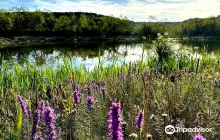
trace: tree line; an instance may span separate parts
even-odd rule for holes
[[[216,16],[218,17],[202,18],[197,18],[186,20],[182,22],[175,24],[170,25],[167,27],[171,35],[175,37],[188,37],[199,36],[208,37],[210,36],[215,37],[220,36],[220,16]]]
[[[126,17],[116,18],[112,16],[105,16],[97,14],[92,13],[76,12],[68,12],[62,13],[58,12],[42,11],[38,10],[31,12],[27,9],[23,7],[19,8],[13,8],[9,10],[0,9],[0,36],[17,36],[22,35],[45,36],[99,36],[103,37],[108,36],[126,36],[135,35],[144,36],[154,38],[157,36],[157,33],[163,33],[167,32],[173,37],[178,37],[205,36],[220,36],[220,16],[201,19],[197,18],[188,20],[181,22],[152,22],[136,23],[127,19]]]
[[[75,12],[67,12],[63,13],[55,12],[41,11],[37,10],[33,12],[27,10],[22,8],[18,8],[12,11],[2,10],[0,12],[0,28],[1,36],[20,35],[53,35],[72,36],[76,35],[77,36],[103,36],[130,35],[133,31],[133,26],[135,23],[125,18],[117,18],[110,16],[104,16],[96,14],[91,13]]]

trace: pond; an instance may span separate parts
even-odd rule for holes
[[[55,68],[58,63],[63,63],[63,61],[61,60],[70,59],[73,66],[77,66],[84,65],[88,68],[92,68],[99,63],[99,58],[101,58],[103,64],[106,65],[111,64],[115,59],[119,63],[134,61],[141,60],[142,58],[142,53],[144,49],[143,45],[140,43],[110,43],[100,42],[98,43],[74,44],[61,44],[46,46],[41,46],[29,48],[18,48],[4,49],[0,50],[0,64],[3,65],[12,66],[16,64],[23,66],[25,66],[25,63],[28,61],[35,65],[39,67],[43,67],[47,65],[51,66]],[[180,44],[193,47],[197,46],[202,47],[206,45],[209,52],[219,50],[220,48],[220,41],[192,41],[189,40],[185,41],[181,41]]]
[[[194,47],[198,47],[203,48],[204,46],[206,47],[208,52],[214,52],[220,50],[220,40],[203,40],[205,41],[197,40],[184,40],[180,42],[182,45],[190,46]]]
[[[4,49],[0,50],[0,60],[1,65],[6,65],[10,67],[16,64],[18,65],[25,66],[25,63],[28,61],[37,66],[42,67],[46,65],[49,65],[53,67],[56,67],[58,63],[63,63],[62,61],[66,59],[70,59],[72,61],[72,65],[75,66],[85,65],[88,68],[92,68],[99,63],[99,58],[101,58],[102,63],[105,65],[111,64],[115,60],[117,59],[117,62],[120,63],[131,61],[140,60],[142,56],[143,46],[139,43],[109,43],[102,42],[98,43],[75,44],[67,44],[48,46],[41,46],[29,48]]]

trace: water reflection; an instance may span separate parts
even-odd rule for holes
[[[121,63],[126,62],[140,60],[142,59],[143,46],[139,43],[129,43],[125,44],[117,43],[112,43],[100,42],[98,43],[76,44],[61,44],[42,46],[34,46],[31,48],[2,49],[0,51],[0,65],[7,65],[8,67],[12,66],[16,64],[21,66],[25,66],[26,62],[30,62],[34,65],[38,66],[39,68],[44,66],[49,65],[56,68],[58,63],[63,63],[62,59],[63,60],[67,58],[71,60],[73,66],[79,66],[82,64],[88,68],[92,68],[99,63],[99,55],[104,65],[112,64],[113,59],[117,58],[117,63]],[[209,52],[219,50],[220,42],[216,41],[188,41],[190,40],[181,42],[181,44],[194,47],[197,46],[202,47],[206,44]],[[151,55],[148,51],[150,50],[145,50],[145,59]],[[156,54],[151,54],[154,55]]]
[[[202,40],[204,41],[200,40],[186,40],[179,42],[184,45],[189,46],[203,48],[204,46],[207,47],[207,51],[209,52],[213,52],[218,51],[220,50],[220,40]]]
[[[0,64],[3,65],[12,66],[16,64],[23,66],[25,66],[26,62],[28,61],[37,66],[42,67],[46,65],[50,65],[56,68],[56,64],[67,58],[72,60],[73,66],[78,66],[83,63],[87,67],[91,68],[98,64],[99,59],[98,58],[99,54],[105,65],[110,64],[115,57],[117,57],[118,62],[121,63],[125,61],[134,61],[141,58],[142,50],[142,46],[138,43],[129,43],[125,44],[113,43],[108,43],[100,42],[102,43],[76,44],[59,44],[51,46],[41,46],[29,48],[4,49],[0,50]]]

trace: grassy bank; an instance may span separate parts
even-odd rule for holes
[[[105,139],[110,139],[108,126],[112,129],[110,123],[112,122],[107,120],[111,119],[109,112],[110,106],[113,107],[112,102],[120,103],[122,109],[117,111],[123,117],[117,121],[121,124],[119,126],[123,135],[123,139],[141,139],[145,140],[151,137],[156,140],[169,139],[192,139],[195,133],[176,133],[173,135],[167,135],[164,131],[165,126],[169,124],[176,126],[190,128],[199,127],[208,128],[212,128],[212,133],[200,133],[209,140],[215,140],[220,138],[219,132],[220,130],[220,114],[219,105],[220,97],[219,91],[220,86],[219,82],[220,78],[219,73],[220,66],[219,62],[220,54],[215,54],[215,58],[204,50],[196,51],[189,50],[183,46],[175,50],[164,40],[158,40],[149,46],[145,46],[150,48],[150,52],[157,54],[138,62],[130,63],[125,63],[121,65],[117,65],[114,60],[110,66],[103,67],[101,58],[98,66],[92,71],[87,69],[83,66],[73,68],[70,60],[65,60],[64,64],[60,65],[55,69],[49,67],[40,70],[28,62],[26,67],[22,67],[15,65],[14,68],[9,70],[6,66],[1,66],[0,81],[0,137],[4,139],[30,139],[36,124],[36,110],[39,110],[39,103],[42,99],[47,104],[45,109],[53,108],[54,112],[50,110],[53,120],[51,125],[54,125],[53,130],[59,130],[58,139],[90,139],[94,140]],[[45,119],[39,120],[34,136],[45,138],[54,134],[46,130],[48,126]],[[144,112],[144,121],[140,129],[137,128],[135,119],[140,112]],[[24,102],[20,105],[17,99],[17,95],[21,95]],[[92,96],[94,100],[87,101]],[[76,100],[75,95],[81,99]],[[28,105],[24,108],[25,101]]]

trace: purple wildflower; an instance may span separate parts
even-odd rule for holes
[[[102,88],[100,89],[102,94],[105,94],[105,88],[104,87],[100,87]]]
[[[97,92],[99,92],[99,85],[96,85],[95,87]]]
[[[121,125],[122,119],[121,108],[121,104],[119,103],[112,103],[110,109],[110,111],[108,113],[108,117],[109,117],[108,122],[109,132],[110,130],[109,134],[110,136],[110,140],[123,140],[123,135]]]
[[[105,98],[105,88],[103,87],[101,87],[100,92],[101,90],[101,95],[102,93],[104,100]]]
[[[144,119],[144,115],[143,112],[139,112],[136,118],[136,125],[138,129],[139,132],[142,128]]]
[[[43,102],[39,102],[38,105],[38,107],[35,113],[34,118],[34,122],[33,123],[31,136],[30,140],[35,140],[36,139],[35,137],[36,131],[37,133],[38,125],[39,123],[41,118],[40,118],[42,114],[41,115],[42,112],[41,107],[41,103]],[[40,139],[40,136],[36,136],[36,137]]]
[[[17,100],[18,100],[22,110],[23,114],[28,118],[29,117],[28,113],[27,104],[25,100],[23,100],[21,96],[17,96]]]
[[[58,104],[58,100],[57,96],[55,96],[54,101],[54,108],[57,109],[59,108]]]
[[[35,140],[44,140],[42,135],[41,132],[37,135],[36,136],[34,139]]]
[[[77,89],[76,89],[78,92],[79,94],[81,90],[80,85],[81,84],[77,84],[77,88],[76,86]]]
[[[44,104],[46,103],[42,100],[38,103],[37,109],[39,112],[40,116],[40,120],[43,121],[44,121],[43,118],[44,120],[43,115],[44,117],[44,111],[47,105],[48,104]]]
[[[34,140],[41,140],[43,139],[41,135],[41,134],[36,136],[35,134],[37,133],[38,126],[41,120],[42,122],[44,118],[43,117],[44,115],[45,103],[42,99],[38,104],[37,110],[36,110],[34,118],[34,122],[32,128],[31,138],[29,139]]]
[[[78,105],[80,102],[80,95],[78,91],[74,91],[73,96],[73,101],[76,102],[74,103]]]
[[[72,88],[73,90],[74,88],[74,83],[72,77],[70,77],[70,85]]]
[[[194,136],[194,140],[205,140],[205,138],[201,135],[199,133]]]
[[[93,86],[89,85],[87,87],[89,95],[92,95],[93,91],[92,87]]]
[[[46,107],[44,111],[44,121],[46,128],[47,140],[56,140],[57,138],[57,131],[55,130],[55,126],[54,124],[56,120],[56,115],[54,114],[54,110],[50,107]]]
[[[94,97],[92,96],[87,96],[86,100],[86,104],[89,109],[93,109],[95,107],[92,105],[94,101]]]
[[[75,115],[76,117],[77,112],[78,112],[76,108],[74,108],[72,113],[74,117]]]
[[[31,136],[30,140],[35,140],[35,135],[37,131],[39,122],[40,115],[39,112],[36,111],[35,113],[34,120],[32,128]]]

